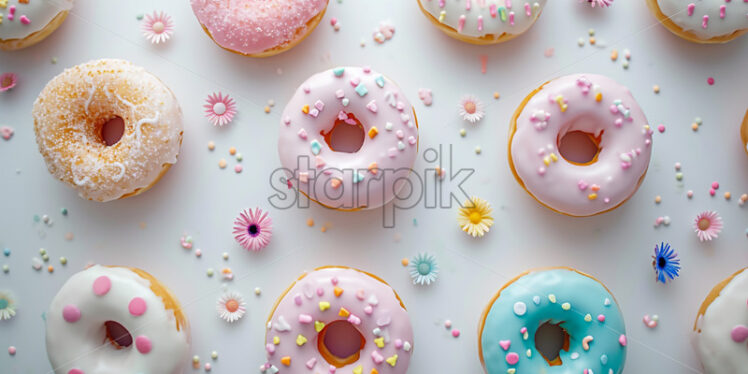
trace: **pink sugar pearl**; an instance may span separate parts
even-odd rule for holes
[[[707,83],[710,85],[714,85],[715,83],[715,79],[713,77],[709,77],[707,80]]]
[[[665,131],[665,126],[661,124],[658,126],[658,130],[660,133],[664,133]]]
[[[453,329],[451,333],[453,337],[457,338],[458,337],[460,336],[460,330],[456,329]]]
[[[237,173],[241,173],[243,169],[242,165],[239,164],[234,167],[234,171]]]
[[[8,349],[8,354],[12,356],[16,354],[16,347],[12,346],[11,345]]]

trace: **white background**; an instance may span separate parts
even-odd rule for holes
[[[14,291],[19,304],[17,317],[0,323],[0,371],[4,373],[43,373],[51,370],[45,355],[43,312],[64,280],[90,262],[138,267],[153,273],[177,294],[192,324],[192,352],[206,361],[213,349],[221,356],[212,364],[216,373],[254,372],[264,359],[264,323],[276,296],[304,271],[330,263],[358,267],[382,276],[399,292],[409,310],[416,336],[410,373],[479,373],[476,328],[482,308],[503,283],[527,268],[555,265],[571,266],[595,275],[612,290],[624,311],[630,341],[626,372],[671,373],[701,372],[688,338],[698,306],[714,284],[748,263],[746,232],[748,207],[738,207],[738,195],[748,191],[748,158],[739,139],[739,126],[748,105],[748,37],[723,45],[699,46],[677,38],[658,24],[641,0],[619,0],[609,9],[589,9],[573,0],[551,0],[534,28],[516,40],[495,46],[473,46],[450,39],[433,27],[419,10],[415,0],[332,0],[322,23],[312,35],[290,52],[268,59],[247,58],[220,50],[201,30],[187,1],[78,1],[69,18],[58,31],[40,45],[18,52],[0,52],[0,70],[19,73],[19,87],[0,95],[0,124],[14,126],[17,134],[9,141],[0,140],[0,248],[9,247],[13,255],[0,258],[0,264],[10,264],[10,274],[0,274],[0,288]],[[398,82],[418,110],[422,149],[453,144],[455,167],[472,167],[478,171],[463,187],[494,204],[496,224],[484,239],[473,240],[457,228],[455,208],[431,210],[420,207],[398,213],[396,229],[381,228],[381,210],[346,214],[321,208],[279,210],[269,207],[269,175],[279,164],[276,148],[280,112],[300,82],[313,73],[340,65],[369,65]],[[149,69],[173,89],[185,114],[184,141],[178,163],[153,189],[138,197],[104,204],[85,201],[49,175],[35,145],[30,111],[33,101],[48,80],[69,66],[104,57],[124,58]],[[637,194],[618,210],[593,218],[568,218],[541,207],[516,184],[506,161],[508,120],[526,93],[547,79],[575,72],[603,73],[630,87],[652,124],[666,124],[665,134],[655,133],[653,155],[648,175]],[[232,240],[232,221],[240,209],[258,206],[270,210],[276,229],[270,246],[260,253],[247,253]],[[230,326],[217,318],[214,309],[223,281],[205,276],[207,268],[231,267],[238,277],[227,286],[244,294],[249,310],[244,319]],[[666,286],[655,283],[650,256],[655,243],[667,240],[682,257],[682,276]],[[176,20],[175,37],[164,45],[151,46],[140,34],[137,14],[163,9]],[[432,287],[415,287],[399,260],[425,250],[436,255],[442,272]],[[202,115],[205,96],[219,90],[238,99],[239,115],[225,128],[213,128]],[[717,210],[725,220],[725,231],[712,243],[699,243],[690,226],[695,214],[708,209]],[[475,126],[460,121],[456,108],[461,95],[475,93],[487,104],[486,118]],[[372,41],[372,30],[385,19],[397,26],[394,38],[381,46]],[[55,273],[31,270],[31,260],[42,246],[49,252]],[[244,172],[236,175],[227,149],[234,145],[244,157]],[[178,246],[184,232],[192,235],[203,258]],[[416,97],[421,86],[434,90],[434,106],[426,108]],[[640,322],[645,313],[660,314],[660,326],[651,331]],[[594,27],[600,48],[576,45]],[[463,334],[455,340],[441,324],[449,318]],[[673,219],[670,227],[653,228],[655,217],[668,215]],[[48,214],[54,222],[52,228],[33,221],[34,214]],[[621,67],[624,48],[632,52],[630,70]],[[709,197],[708,188],[715,179],[722,184],[717,197]],[[683,163],[684,181],[676,182],[673,164]],[[699,115],[704,122],[697,134],[691,131],[691,122]],[[261,109],[270,98],[277,103],[269,116]],[[488,57],[487,74],[480,74],[481,55]],[[617,63],[609,59],[612,46],[622,53]],[[219,170],[218,159],[229,159],[229,169]],[[329,22],[334,16],[342,28],[335,33]],[[10,344],[19,350],[14,358],[4,351]],[[420,157],[415,169],[432,167]],[[556,48],[553,58],[543,57],[548,47]],[[720,197],[725,190],[733,193],[731,202]],[[209,139],[217,143],[214,153],[207,150]],[[308,217],[318,222],[312,229],[305,225]],[[59,256],[67,256],[68,266],[60,266]],[[709,75],[717,79],[714,87],[706,84]],[[468,130],[465,139],[458,136],[461,126]],[[686,198],[688,188],[696,192],[692,201]],[[659,95],[652,93],[654,83],[663,89]],[[263,289],[260,298],[252,293],[255,286]],[[220,257],[225,250],[231,255],[228,263]],[[503,94],[497,102],[491,96],[495,90]],[[76,237],[70,242],[63,238],[70,231]],[[69,209],[68,217],[61,216],[60,207]],[[654,204],[655,195],[662,195],[662,204]]]

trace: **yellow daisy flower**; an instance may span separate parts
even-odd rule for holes
[[[477,197],[473,197],[469,200],[467,200],[459,210],[458,223],[462,230],[473,237],[481,237],[489,231],[494,222],[492,215],[491,217],[492,209],[487,201]]]

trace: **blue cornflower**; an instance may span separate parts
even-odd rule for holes
[[[410,267],[409,265],[410,274],[413,280],[414,284],[424,285],[429,285],[437,279],[438,273],[438,266],[434,256],[426,253],[421,253],[410,260]]]
[[[663,283],[666,283],[668,279],[672,280],[679,276],[680,267],[680,260],[676,252],[671,248],[669,244],[662,242],[660,246],[655,245],[653,260],[653,265],[656,275],[656,280]]]

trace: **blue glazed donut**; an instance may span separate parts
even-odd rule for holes
[[[604,285],[591,276],[570,268],[553,268],[525,272],[502,287],[486,308],[479,327],[479,354],[487,374],[617,374],[622,372],[625,361],[627,343],[623,318],[614,298]],[[557,358],[545,358],[535,347],[535,335],[541,325],[546,323],[557,324],[564,330],[565,340]]]

